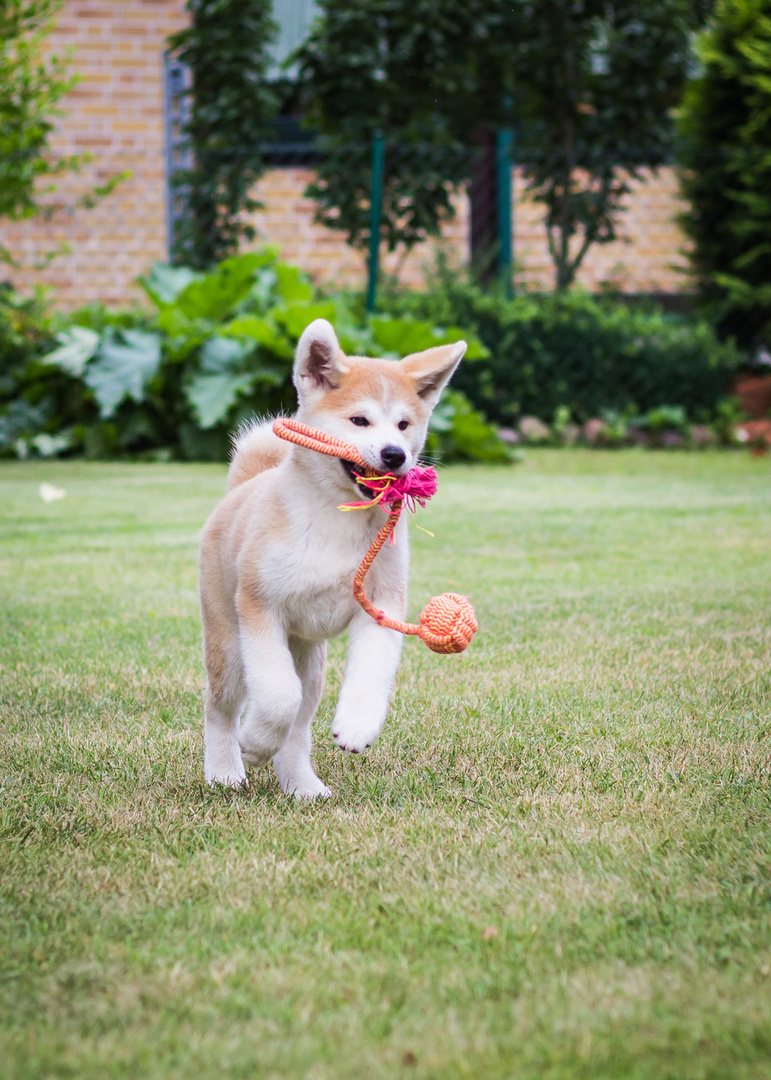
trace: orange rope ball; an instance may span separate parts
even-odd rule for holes
[[[418,625],[392,619],[373,605],[364,592],[364,579],[374,560],[384,544],[392,535],[403,506],[403,498],[392,495],[389,500],[387,487],[383,489],[378,496],[366,503],[341,506],[340,509],[365,509],[379,504],[392,506],[387,519],[359,566],[353,582],[353,595],[364,610],[380,625],[408,635],[417,636],[433,651],[440,654],[452,654],[464,651],[479,628],[470,600],[463,595],[448,593],[432,598],[421,613]],[[340,457],[365,467],[366,478],[393,481],[396,477],[380,474],[368,468],[356,449],[348,444],[291,418],[279,418],[272,424],[275,434],[283,439],[327,455]]]
[[[464,651],[479,628],[473,607],[467,597],[452,593],[445,593],[430,600],[419,617],[419,636],[432,651],[442,654],[452,654]]]

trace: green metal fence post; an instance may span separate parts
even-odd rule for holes
[[[378,131],[373,137],[372,152],[372,169],[369,258],[368,267],[368,281],[366,303],[366,309],[369,314],[374,313],[375,307],[379,261],[379,248],[382,205],[382,196],[384,161],[384,139],[382,133]]]
[[[513,220],[512,197],[512,161],[514,141],[513,129],[506,128],[498,131],[496,150],[498,240],[499,244],[499,264],[501,277],[504,282],[507,295],[512,295],[513,291],[512,273],[513,269]]]

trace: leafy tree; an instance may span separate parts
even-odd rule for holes
[[[671,153],[673,134],[670,112],[681,90],[687,64],[689,32],[692,24],[691,7],[679,0],[542,0],[531,8],[515,53],[516,76],[521,89],[521,113],[528,188],[546,208],[546,231],[558,289],[571,285],[591,244],[615,241],[623,201],[632,179],[639,179],[644,168],[662,165]]]
[[[54,160],[47,153],[49,137],[54,128],[58,101],[74,86],[75,79],[67,74],[64,61],[54,56],[46,60],[41,57],[41,45],[50,28],[52,18],[63,0],[5,0],[0,9],[0,217],[16,220],[33,216],[40,211],[40,194],[52,188],[39,185],[40,181],[77,167],[83,158],[67,157]],[[0,246],[0,259],[13,262],[11,253]]]
[[[322,14],[298,55],[308,121],[318,129],[326,156],[308,193],[317,200],[317,220],[345,232],[349,243],[362,248],[369,244],[371,140],[377,130],[386,137],[386,165],[383,195],[383,239],[390,251],[403,244],[407,249],[439,231],[442,223],[452,216],[452,191],[470,176],[473,160],[468,147],[482,122],[496,123],[505,89],[499,82],[510,75],[498,48],[510,37],[515,4],[474,0],[359,0],[321,0]],[[497,55],[483,76],[475,67],[486,52]]]
[[[277,31],[271,16],[271,0],[188,0],[186,7],[192,19],[188,27],[170,39],[170,46],[192,71],[192,84],[187,94],[189,119],[185,123],[193,158],[193,167],[175,177],[187,195],[175,257],[197,268],[206,269],[237,250],[240,240],[254,238],[254,229],[242,217],[260,205],[249,195],[263,170],[260,144],[267,136],[278,105],[275,87],[267,79],[272,62],[268,49]]]
[[[319,202],[319,218],[329,225],[345,230],[351,243],[363,246],[368,242],[369,167],[367,149],[372,133],[379,127],[400,149],[388,157],[384,203],[384,237],[389,247],[413,244],[436,231],[452,211],[451,191],[472,174],[475,157],[465,148],[490,142],[490,132],[518,118],[523,162],[531,192],[546,208],[546,225],[558,289],[571,284],[590,245],[614,240],[623,198],[643,167],[660,165],[670,153],[672,132],[669,114],[681,88],[688,56],[688,38],[698,5],[684,0],[472,0],[358,0],[322,0],[322,17],[299,55],[312,119],[321,132],[329,155],[311,192]]]
[[[719,0],[712,21],[697,43],[703,71],[688,86],[680,116],[681,145],[679,154],[682,192],[691,206],[681,219],[692,242],[691,259],[703,302],[722,334],[732,334],[743,344],[771,343],[771,0]]]

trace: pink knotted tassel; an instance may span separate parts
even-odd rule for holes
[[[416,466],[402,476],[396,477],[384,491],[382,497],[382,503],[389,506],[398,501],[406,502],[408,509],[415,513],[417,503],[423,508],[430,498],[436,493],[438,482],[437,472],[433,466]]]
[[[356,483],[378,493],[370,501],[352,504],[343,504],[338,508],[347,510],[365,508],[379,504],[385,510],[397,503],[406,503],[408,509],[414,513],[418,505],[424,507],[430,498],[436,493],[438,482],[436,470],[431,466],[416,466],[400,477],[390,474],[371,477],[356,477]]]

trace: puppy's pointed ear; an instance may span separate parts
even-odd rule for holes
[[[339,385],[340,377],[348,372],[333,326],[326,320],[316,319],[306,327],[298,343],[293,372],[293,380],[299,395],[309,390],[326,390],[334,389]]]
[[[437,402],[442,391],[459,364],[467,348],[466,341],[460,341],[453,344],[438,346],[406,357],[402,362],[407,371],[414,378],[418,395],[433,407]]]

